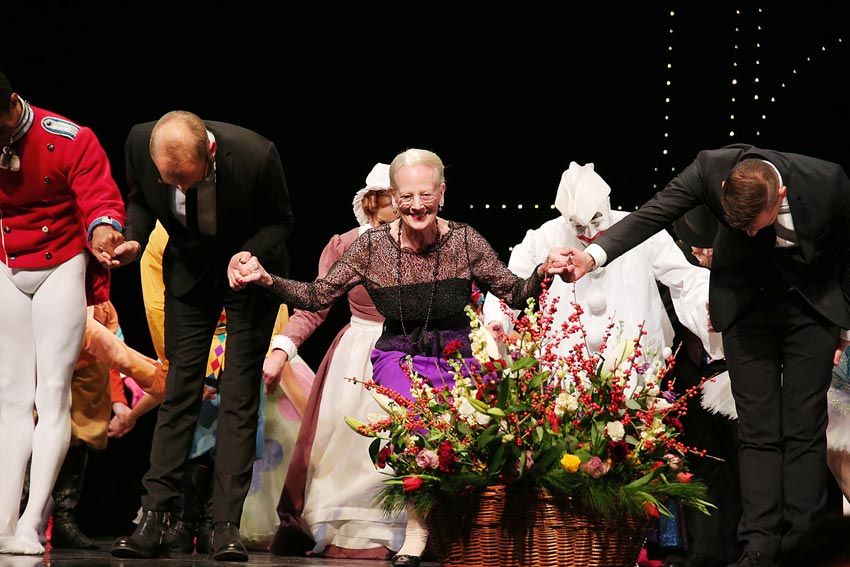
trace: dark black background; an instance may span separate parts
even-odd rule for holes
[[[289,243],[293,278],[313,279],[320,250],[331,236],[356,225],[349,202],[373,164],[412,146],[435,150],[446,163],[447,194],[444,216],[473,223],[507,260],[510,246],[557,212],[550,208],[561,173],[572,161],[591,162],[612,187],[612,205],[633,210],[689,162],[699,150],[739,142],[812,155],[850,165],[846,136],[850,122],[850,99],[844,86],[850,58],[847,9],[828,3],[809,2],[784,9],[769,3],[623,3],[567,4],[557,10],[532,3],[403,4],[357,3],[154,3],[22,2],[3,10],[0,66],[22,97],[93,128],[110,157],[116,179],[124,189],[123,144],[130,127],[177,108],[254,129],[278,144],[297,222]],[[86,528],[98,534],[121,531],[138,501],[139,479],[147,460],[151,418],[94,460],[85,493]],[[143,314],[137,266],[114,272],[113,293],[128,343],[145,352],[152,353]],[[344,323],[348,307],[339,304],[328,323],[301,350],[314,369],[333,335]]]

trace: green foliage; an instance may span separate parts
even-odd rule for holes
[[[662,503],[670,497],[708,514],[710,505],[704,501],[705,489],[684,470],[687,448],[677,440],[681,433],[677,415],[687,397],[678,399],[661,389],[666,368],[663,361],[644,355],[638,339],[622,339],[603,357],[579,348],[569,357],[552,356],[547,346],[547,316],[530,305],[516,326],[518,335],[496,357],[485,350],[487,332],[471,311],[471,342],[477,363],[472,363],[451,352],[446,360],[456,369],[453,388],[436,389],[410,368],[412,400],[367,382],[387,416],[366,424],[350,418],[345,421],[360,434],[375,437],[368,453],[379,468],[391,467],[394,472],[380,495],[381,504],[387,511],[400,511],[409,500],[424,514],[438,498],[456,498],[490,485],[512,485],[544,488],[557,497],[570,498],[606,517],[667,513]]]

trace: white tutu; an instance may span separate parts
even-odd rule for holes
[[[831,386],[827,393],[828,405],[827,446],[829,450],[836,451],[850,452],[850,379],[848,379],[848,359],[845,351],[840,363],[833,371],[833,378]],[[732,394],[731,383],[728,372],[725,372],[706,382],[703,386],[701,405],[708,411],[733,419],[737,419],[737,412]]]
[[[263,458],[255,461],[253,466],[252,483],[244,503],[240,527],[240,533],[246,546],[255,550],[266,550],[271,542],[279,523],[276,507],[282,490],[301,422],[301,417],[295,407],[285,394],[282,388],[279,384],[267,398],[266,396]],[[309,393],[315,375],[303,359],[296,354],[284,372],[292,371],[296,379],[294,383],[301,387],[303,394]]]
[[[708,380],[703,384],[702,393],[701,404],[703,408],[715,414],[719,414],[730,419],[737,419],[737,413],[735,403],[732,394],[730,377],[728,371],[719,374],[713,378]]]
[[[840,451],[850,453],[850,375],[850,361],[846,350],[840,359],[839,364],[833,369],[832,383],[828,395],[828,405],[829,421],[827,429],[827,442],[829,450]]]

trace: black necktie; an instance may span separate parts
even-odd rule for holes
[[[200,234],[200,230],[198,220],[198,191],[197,187],[191,187],[186,191],[185,196],[186,200],[185,204],[186,214],[186,225],[188,230],[194,234]]]
[[[778,218],[774,223],[775,232],[778,237],[795,244],[798,244],[798,240],[795,231],[780,225]],[[790,209],[788,205],[781,205],[779,212],[779,216],[790,214]]]
[[[798,244],[796,232],[785,227],[776,222],[774,225],[775,232],[778,237],[795,244]]]

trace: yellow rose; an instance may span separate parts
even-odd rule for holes
[[[569,473],[574,473],[578,471],[580,463],[581,463],[580,458],[575,455],[565,453],[560,462],[561,465],[564,470]]]

